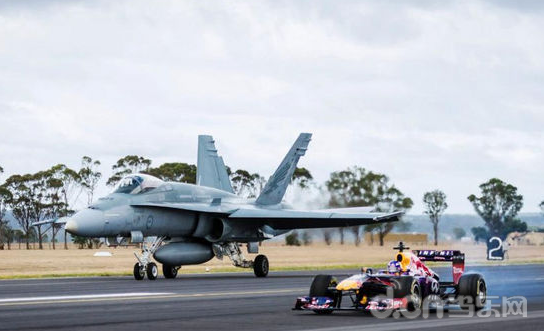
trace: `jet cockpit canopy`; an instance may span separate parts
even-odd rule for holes
[[[128,175],[122,178],[115,188],[114,193],[137,194],[149,191],[165,183],[160,179],[150,175],[137,173]]]

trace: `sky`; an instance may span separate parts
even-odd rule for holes
[[[412,213],[423,212],[422,195],[427,191],[440,188],[448,195],[449,213],[474,213],[466,196],[479,192],[478,186],[494,176],[514,185],[524,197],[524,212],[537,212],[544,197],[542,170],[544,163],[544,2],[540,1],[184,1],[5,1],[0,2],[0,165],[5,169],[0,181],[13,174],[37,172],[60,162],[77,168],[83,154],[101,160],[104,179],[96,194],[106,194],[105,180],[111,173],[111,165],[121,157],[132,153],[150,158],[155,166],[172,161],[196,163],[197,134],[212,134],[227,165],[270,176],[300,131],[314,133],[309,149],[298,165],[308,168],[319,183],[325,181],[331,172],[355,165],[388,175],[392,183],[415,201]]]

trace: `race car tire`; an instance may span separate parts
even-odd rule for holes
[[[134,278],[137,280],[143,280],[145,276],[145,270],[141,267],[139,263],[137,263],[134,265],[133,272]]]
[[[465,274],[460,277],[458,285],[458,300],[460,299],[459,304],[462,309],[470,309],[470,307],[474,307],[475,310],[479,310],[485,307],[487,291],[485,280],[481,274],[473,273],[471,274]],[[463,297],[468,299],[468,302],[462,299]]]
[[[265,277],[268,275],[269,269],[269,263],[267,257],[264,255],[259,255],[255,258],[253,266],[255,277]]]
[[[411,276],[403,276],[399,277],[395,277],[393,284],[393,292],[394,298],[408,298],[408,304],[407,308],[410,312],[421,308],[422,296],[422,292],[418,281]]]
[[[309,295],[311,297],[327,297],[332,298],[336,301],[337,299],[336,294],[329,290],[329,287],[336,286],[338,282],[333,276],[329,275],[318,275],[315,276],[310,288]],[[320,314],[330,314],[334,311],[330,310],[314,310],[315,313]]]
[[[154,280],[157,278],[158,274],[158,269],[156,264],[152,262],[147,265],[147,271],[146,269],[147,276],[149,280]]]
[[[164,264],[162,266],[163,276],[168,279],[173,279],[177,277],[179,267],[170,265]]]

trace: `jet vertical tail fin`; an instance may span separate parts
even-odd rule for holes
[[[309,133],[301,133],[275,172],[270,178],[256,201],[257,204],[266,205],[271,205],[280,203],[290,182],[300,157],[304,155],[306,151],[312,135]]]
[[[233,189],[230,182],[223,159],[219,156],[212,136],[206,135],[198,135],[198,148],[197,171],[197,185],[198,185],[216,188],[230,193],[234,193]]]

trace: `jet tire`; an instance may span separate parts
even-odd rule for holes
[[[264,255],[258,255],[255,259],[253,265],[254,273],[256,277],[265,277],[268,275],[269,269],[269,263],[267,257]]]
[[[178,271],[179,267],[170,265],[164,264],[162,266],[163,276],[168,279],[172,279],[176,278]]]
[[[137,280],[143,280],[145,276],[145,271],[143,267],[141,267],[139,263],[137,263],[134,265],[133,272],[134,278]]]
[[[156,264],[152,262],[147,265],[147,271],[146,269],[147,276],[149,280],[155,280],[158,276],[158,269]]]

